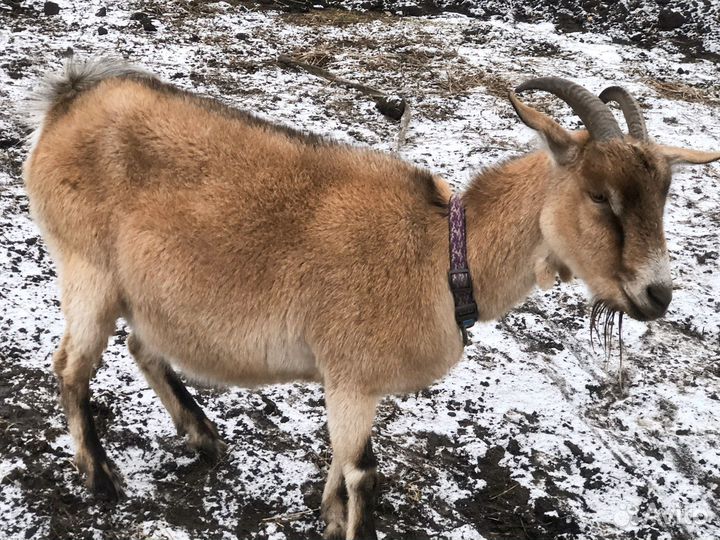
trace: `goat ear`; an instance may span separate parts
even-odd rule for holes
[[[662,155],[667,159],[670,164],[703,164],[712,162],[720,159],[720,152],[709,152],[687,149],[678,147],[664,146],[660,145],[659,148]]]
[[[557,163],[561,165],[566,165],[574,161],[578,153],[577,151],[582,142],[583,137],[574,137],[572,133],[566,130],[548,116],[526,105],[518,99],[514,92],[509,92],[509,98],[516,112],[522,121],[529,127],[539,132],[547,144]]]

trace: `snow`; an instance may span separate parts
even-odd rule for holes
[[[379,409],[374,443],[384,481],[377,515],[381,534],[422,533],[450,539],[493,538],[495,524],[472,506],[473,495],[497,486],[486,474],[488,456],[498,447],[504,451],[493,471],[508,471],[507,486],[492,492],[500,506],[504,489],[527,490],[526,512],[540,512],[544,498],[554,503],[543,515],[552,520],[570,519],[578,528],[566,538],[716,538],[720,533],[720,452],[717,448],[720,376],[720,164],[677,170],[665,217],[675,288],[670,312],[663,320],[647,323],[625,320],[625,389],[617,387],[618,357],[591,348],[587,317],[587,293],[581,284],[563,285],[534,295],[500,321],[475,326],[466,360],[425,393],[387,398]],[[276,56],[325,50],[333,73],[406,96],[414,111],[402,157],[443,175],[459,190],[474,171],[530,149],[536,137],[515,118],[505,91],[527,77],[552,74],[570,77],[596,92],[611,84],[624,84],[644,104],[648,129],[659,143],[709,150],[720,148],[720,101],[717,63],[692,60],[661,43],[650,50],[612,42],[610,34],[560,33],[554,25],[478,19],[449,14],[437,17],[399,18],[372,12],[347,21],[325,10],[304,15],[270,12],[219,1],[191,9],[182,3],[149,9],[158,31],[150,35],[130,19],[136,4],[117,1],[102,18],[94,14],[104,3],[65,0],[57,18],[17,17],[0,30],[0,141],[24,138],[22,98],[39,74],[60,64],[60,54],[70,47],[79,55],[118,54],[138,61],[167,80],[289,125],[392,152],[398,127],[359,94],[277,65]],[[93,399],[100,405],[106,448],[126,479],[129,500],[112,509],[94,510],[70,462],[72,443],[65,431],[50,373],[51,354],[63,329],[52,265],[29,217],[18,168],[25,150],[12,144],[0,161],[0,311],[2,367],[14,392],[3,396],[3,410],[19,416],[0,418],[0,510],[13,526],[1,535],[14,540],[33,530],[39,537],[49,532],[54,488],[33,479],[45,467],[62,497],[85,502],[76,524],[99,539],[103,517],[146,538],[295,538],[321,529],[316,509],[330,457],[320,387],[293,383],[259,390],[200,389],[201,402],[230,445],[226,459],[209,470],[183,449],[170,420],[128,356],[120,328],[93,383]],[[539,96],[532,100],[570,129],[580,123],[559,101]],[[42,424],[25,431],[26,415],[37,413]],[[187,519],[169,510],[181,504]],[[267,399],[278,409],[266,414]]]

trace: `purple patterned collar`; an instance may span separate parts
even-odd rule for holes
[[[467,262],[466,243],[466,231],[465,212],[460,195],[452,195],[449,204],[449,234],[450,256],[450,268],[448,276],[450,288],[452,293],[455,306],[455,319],[461,331],[464,345],[470,345],[467,331],[478,319],[478,309],[473,294],[472,282]]]

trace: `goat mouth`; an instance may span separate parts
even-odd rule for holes
[[[633,319],[644,322],[656,319],[663,314],[652,313],[649,313],[642,309],[638,303],[634,301],[632,297],[623,289],[621,289],[625,302],[628,307],[624,312]]]

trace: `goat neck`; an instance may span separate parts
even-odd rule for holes
[[[543,240],[540,225],[540,217],[547,190],[552,162],[548,155],[538,152],[484,171],[474,177],[466,191],[462,196],[466,211],[468,262],[472,277],[481,320],[493,320],[503,315],[526,296],[536,283],[536,270],[539,261],[548,261],[550,254]]]

